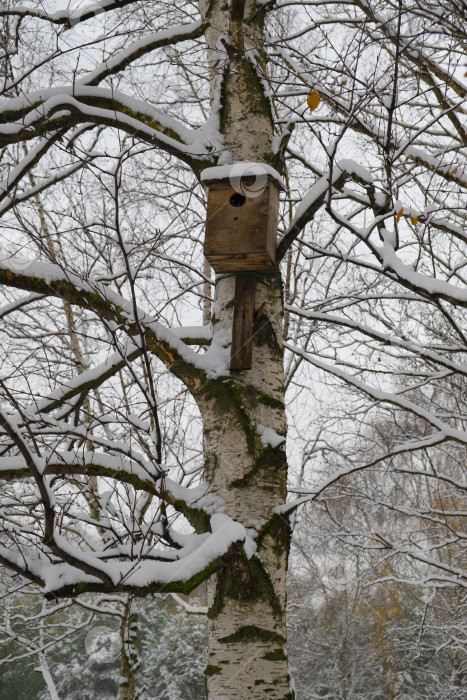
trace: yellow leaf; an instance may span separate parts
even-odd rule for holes
[[[401,208],[399,212],[397,214],[396,218],[396,222],[400,222],[399,221],[401,218],[403,214],[403,208]]]
[[[320,102],[320,97],[316,89],[314,87],[309,94],[307,98],[307,103],[310,110],[311,111],[313,111],[319,106]]]
[[[458,169],[458,166],[456,166],[452,169],[451,174],[453,174],[453,175],[457,173]]]
[[[410,220],[411,222],[414,226],[418,224],[418,216],[414,215],[411,212],[410,214]]]

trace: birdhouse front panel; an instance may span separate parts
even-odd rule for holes
[[[269,271],[275,268],[279,197],[278,187],[272,179],[268,178],[267,182],[261,192],[254,192],[254,196],[242,194],[234,189],[228,179],[206,182],[208,190],[208,201],[204,253],[214,270],[218,273],[249,271]],[[248,186],[254,184],[254,178],[244,178],[244,191],[248,193]]]

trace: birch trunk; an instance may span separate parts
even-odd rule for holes
[[[197,398],[204,421],[206,472],[213,490],[224,498],[228,515],[246,526],[257,544],[256,554],[247,556],[242,546],[234,547],[224,559],[220,572],[208,583],[210,632],[206,679],[209,700],[292,700],[285,645],[286,570],[289,544],[289,522],[273,513],[274,507],[285,501],[287,470],[285,447],[286,421],[285,413],[282,340],[283,306],[281,278],[278,271],[271,274],[256,274],[255,330],[252,370],[231,372],[231,378],[208,381]],[[201,3],[201,14],[211,22],[206,35],[212,73],[213,101],[221,94],[220,123],[228,153],[224,162],[251,161],[277,164],[271,153],[273,131],[271,111],[260,72],[266,68],[262,60],[262,15],[256,3],[234,0],[230,3],[213,0]],[[216,296],[213,312],[214,336],[227,337],[232,327],[236,276],[219,276],[216,281]],[[271,429],[271,445],[261,426]],[[257,53],[254,61],[246,51],[253,47]]]
[[[286,641],[285,608],[286,598],[285,583],[289,538],[289,523],[273,513],[273,508],[284,501],[286,496],[286,465],[285,442],[286,424],[284,406],[283,363],[281,343],[282,322],[282,298],[280,280],[277,275],[265,275],[257,280],[256,305],[262,310],[256,319],[252,370],[239,372],[228,379],[208,381],[202,391],[201,410],[203,415],[207,472],[213,491],[223,497],[228,515],[246,526],[257,543],[256,554],[249,559],[240,545],[224,557],[221,571],[208,583],[209,601],[210,636],[206,674],[209,699],[247,700],[247,698],[279,700],[291,699],[285,647]],[[235,277],[220,280],[217,286],[216,313],[221,316],[215,326],[216,333],[231,325]],[[261,425],[273,430],[276,437],[267,445]]]

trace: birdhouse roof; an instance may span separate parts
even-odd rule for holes
[[[233,181],[249,177],[260,177],[266,175],[268,179],[272,179],[281,189],[286,190],[285,182],[278,171],[271,166],[264,163],[252,162],[236,162],[232,164],[217,166],[204,169],[201,173],[201,181],[204,183],[211,183],[217,181]]]

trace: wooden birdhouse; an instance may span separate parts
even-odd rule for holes
[[[204,254],[216,273],[236,274],[230,370],[251,369],[252,365],[255,316],[255,298],[256,280],[254,272],[265,273],[274,271],[276,264],[276,256],[279,191],[283,186],[277,171],[263,164],[253,163],[237,163],[232,166],[205,169],[202,179],[207,188],[208,199]]]
[[[224,167],[207,169],[203,181],[207,188],[207,215],[205,235],[204,254],[216,273],[226,273],[248,271],[271,271],[275,268],[276,254],[278,214],[280,179],[273,169],[258,164],[259,174],[251,175],[251,168],[245,167],[245,176],[236,174],[228,175],[229,169]],[[218,171],[220,177],[211,177]]]

